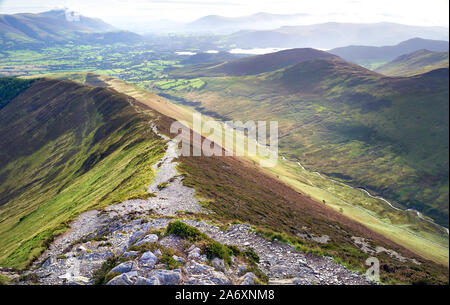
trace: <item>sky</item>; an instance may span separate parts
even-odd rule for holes
[[[35,13],[56,8],[68,8],[79,12],[83,15],[100,18],[114,25],[135,22],[154,22],[158,20],[168,20],[182,22],[189,22],[206,15],[220,15],[230,17],[236,17],[261,12],[284,14],[302,13],[311,15],[304,19],[303,24],[311,24],[331,21],[342,22],[377,22],[386,21],[414,25],[437,26],[449,27],[449,0],[443,0],[305,0],[153,0],[0,0],[0,13],[8,14],[23,12]]]

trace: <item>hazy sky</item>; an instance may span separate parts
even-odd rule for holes
[[[213,14],[227,16],[240,16],[258,12],[281,13],[287,14],[296,13],[304,13],[311,14],[310,18],[305,19],[304,23],[314,23],[330,21],[351,22],[373,22],[386,21],[418,25],[436,25],[449,27],[449,0],[443,0],[306,0],[170,0],[19,0],[0,0],[0,13],[39,12],[55,8],[61,8],[65,7],[79,12],[84,15],[102,18],[105,21],[113,23],[118,22],[122,23],[126,20],[138,22],[166,19],[177,21],[190,21],[203,16]]]

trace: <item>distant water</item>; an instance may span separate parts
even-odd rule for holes
[[[261,48],[243,49],[237,48],[229,51],[229,53],[234,54],[245,54],[258,55],[265,54],[286,50],[286,48]]]
[[[236,48],[228,51],[229,53],[234,54],[238,54],[259,55],[271,53],[272,53],[284,50],[286,50],[289,48],[256,48],[246,49]],[[175,54],[180,55],[189,56],[198,54],[198,53],[187,51],[184,51],[180,52],[175,52]],[[215,54],[220,52],[216,50],[215,50],[207,50],[209,51],[199,52],[202,53],[206,53]],[[328,51],[328,49],[315,48],[318,50],[324,51]]]
[[[186,51],[181,51],[183,52],[176,52],[174,53],[178,55],[187,56],[196,55],[198,53]]]
[[[241,54],[258,55],[271,53],[283,50],[285,50],[285,48],[260,48],[244,49],[236,48],[229,51],[228,52],[232,54]],[[190,56],[198,54],[199,53],[188,51],[179,51],[174,53],[181,56]],[[203,53],[216,54],[220,52],[216,50],[206,50],[208,51],[201,52]]]

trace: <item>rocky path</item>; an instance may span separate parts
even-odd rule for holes
[[[208,260],[206,256],[200,249],[175,235],[166,236],[153,234],[155,230],[163,231],[173,219],[179,219],[191,226],[195,227],[220,243],[236,245],[242,248],[252,248],[260,258],[258,268],[269,277],[269,283],[276,284],[369,284],[363,276],[352,272],[334,262],[332,258],[325,258],[299,252],[287,244],[269,241],[255,234],[249,225],[241,224],[233,225],[224,231],[211,223],[199,220],[183,219],[182,213],[209,213],[197,203],[193,190],[182,185],[182,176],[177,175],[175,159],[178,155],[177,143],[166,138],[167,142],[167,154],[153,167],[157,172],[154,182],[150,185],[148,191],[156,196],[145,200],[130,200],[108,207],[101,211],[89,211],[79,216],[71,225],[71,229],[57,239],[27,273],[36,275],[37,281],[41,284],[94,284],[94,273],[111,257],[117,257],[117,265],[111,270],[108,284],[146,285],[169,284],[254,284],[256,276],[242,260],[234,259],[230,266],[226,266],[221,259]],[[178,262],[176,268],[170,268],[164,257],[170,252],[174,261]],[[153,251],[139,252],[132,249],[144,244],[153,246]]]

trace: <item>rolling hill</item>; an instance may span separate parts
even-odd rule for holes
[[[384,63],[392,60],[402,55],[407,54],[424,49],[436,52],[445,52],[449,50],[449,42],[444,40],[434,40],[418,38],[413,38],[392,46],[383,46],[379,47],[373,46],[350,46],[332,49],[328,52],[339,56],[348,61],[360,64],[375,63]]]
[[[370,23],[366,24],[348,23],[338,23],[332,22],[320,24],[299,26],[286,26],[274,30],[246,31],[239,31],[229,36],[228,41],[240,48],[301,48],[310,47],[320,49],[330,49],[352,45],[368,45],[377,46],[392,45],[410,39],[417,37],[439,40],[448,40],[449,31],[448,28],[438,27],[429,27],[411,26],[393,23]]]
[[[226,120],[278,120],[280,128],[280,151],[292,159],[298,159],[303,166],[347,183],[370,190],[405,207],[414,208],[433,218],[443,225],[448,225],[448,97],[448,69],[439,69],[420,75],[407,78],[387,77],[338,58],[327,58],[305,61],[280,69],[255,75],[206,77],[210,70],[222,67],[216,65],[194,73],[187,73],[188,79],[196,76],[207,85],[197,90],[172,89],[160,91],[187,105],[195,105],[196,109]],[[254,67],[273,66],[265,62],[265,57],[254,57],[244,59],[254,63]],[[172,75],[179,80],[182,76],[183,70]]]
[[[110,37],[106,40],[106,44],[112,41],[119,42],[135,42],[140,40],[140,36],[131,32],[117,31],[109,31],[113,28],[104,23],[99,20],[80,16],[80,22],[70,21],[62,17],[63,11],[51,11],[46,13],[38,14],[25,13],[8,15],[0,14],[0,42],[3,49],[24,48],[38,48],[44,45],[51,45],[61,43],[78,42],[105,43],[104,37]]]
[[[376,69],[375,71],[385,75],[392,76],[410,76],[425,73],[434,70],[442,68],[449,68],[449,52],[434,52],[427,50],[419,50],[409,54],[403,55],[383,65]]]
[[[184,69],[180,69],[174,72],[174,75],[179,74],[183,76],[192,75],[193,77],[204,76],[232,76],[253,75],[265,72],[273,71],[279,69],[298,63],[309,60],[323,58],[338,58],[338,57],[323,51],[306,48],[304,49],[292,49],[261,55],[242,58],[237,60],[225,61],[221,63],[208,63],[196,66],[189,66]]]

